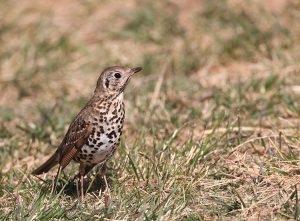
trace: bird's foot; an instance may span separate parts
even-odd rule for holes
[[[110,190],[108,187],[104,192],[104,200],[105,208],[108,208],[111,203],[112,199]]]

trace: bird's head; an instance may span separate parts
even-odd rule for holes
[[[97,84],[95,91],[95,93],[99,93],[109,95],[117,95],[123,92],[129,81],[132,75],[142,70],[142,68],[141,67],[131,68],[119,66],[112,66],[114,67],[109,67],[104,70],[101,74],[98,79]]]

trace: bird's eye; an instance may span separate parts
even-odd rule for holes
[[[121,78],[121,74],[119,72],[115,72],[114,75],[114,77],[118,79]]]

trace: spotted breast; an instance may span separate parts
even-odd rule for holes
[[[95,108],[96,113],[91,120],[93,126],[92,131],[86,142],[82,147],[80,151],[74,159],[77,162],[79,162],[89,166],[105,162],[111,158],[119,144],[125,115],[125,110],[123,100],[123,92],[117,96],[113,99],[101,102]]]

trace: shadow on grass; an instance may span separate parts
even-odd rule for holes
[[[78,197],[78,191],[80,191],[80,184],[78,178],[75,178],[71,180],[66,180],[60,179],[58,182],[56,189],[56,193],[59,193],[64,194],[71,197]],[[96,193],[101,191],[101,192],[105,191],[106,188],[105,183],[103,178],[97,175],[94,176],[96,177],[90,177],[84,178],[84,193]],[[108,182],[109,185],[111,183],[109,177],[110,176],[107,176]],[[51,187],[52,189],[52,184]]]

